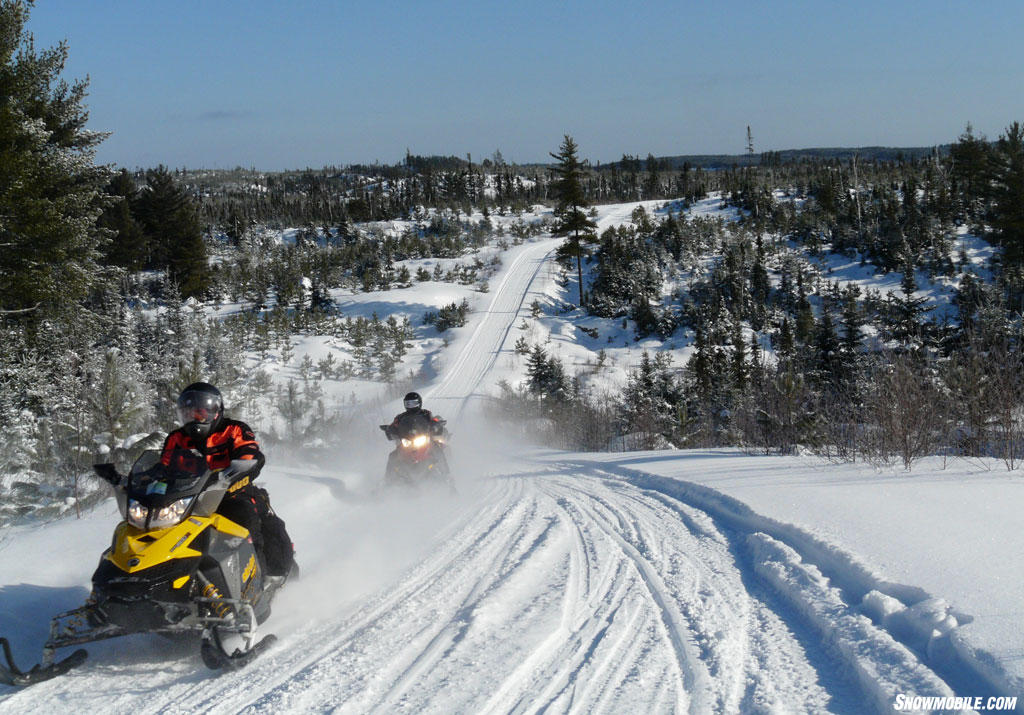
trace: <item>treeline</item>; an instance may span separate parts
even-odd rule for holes
[[[200,201],[202,221],[207,228],[236,236],[255,224],[276,226],[411,219],[417,209],[429,207],[468,214],[474,211],[502,214],[524,211],[534,204],[551,204],[557,201],[557,167],[533,164],[524,166],[506,163],[499,152],[477,164],[471,158],[407,156],[396,164],[357,165],[271,174],[239,169],[230,172],[181,171],[175,176]],[[875,167],[907,166],[916,167],[949,155],[949,145],[931,150],[866,148],[862,156],[851,155],[849,150],[809,150],[766,153],[744,157],[720,157],[721,161],[711,161],[712,157],[645,157],[624,155],[620,161],[604,164],[581,161],[580,187],[590,204],[680,197],[694,200],[714,191],[729,191],[754,182],[799,184],[824,169],[859,162],[868,182]]]

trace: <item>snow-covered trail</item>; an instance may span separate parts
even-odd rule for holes
[[[454,356],[445,367],[442,375],[424,394],[430,405],[453,421],[457,421],[467,403],[483,387],[491,387],[484,378],[495,363],[522,308],[531,285],[542,271],[553,270],[548,258],[562,239],[546,239],[526,246],[517,252],[509,265],[505,267],[497,284],[491,288],[491,299],[481,313],[475,316],[469,336],[459,341],[455,346]]]
[[[309,625],[248,670],[245,677],[227,676],[168,695],[166,704],[192,711],[221,707],[258,712],[538,712],[732,712],[762,709],[822,710],[832,702],[853,710],[850,690],[834,681],[834,663],[799,639],[773,610],[747,592],[743,567],[737,569],[730,542],[706,516],[602,475],[580,476],[577,464],[538,466],[530,473],[492,475],[485,497],[431,555],[388,589],[343,618]]]
[[[265,628],[281,637],[278,644],[241,672],[214,674],[202,667],[195,642],[170,642],[156,636],[139,636],[89,646],[90,660],[60,679],[18,691],[0,686],[0,713],[51,712],[71,706],[85,712],[438,712],[858,712],[888,709],[897,694],[948,695],[955,692],[917,653],[863,614],[856,564],[839,550],[825,551],[794,527],[781,528],[696,489],[675,488],[685,482],[617,469],[581,456],[490,445],[479,442],[477,402],[526,300],[557,240],[529,243],[513,257],[462,339],[452,344],[450,362],[426,395],[469,436],[458,444],[461,494],[370,502],[355,500],[328,485],[341,475],[296,465],[269,473],[277,509],[288,517],[304,576],[283,591]],[[51,581],[64,606],[84,598],[84,587],[95,561],[94,551],[80,563],[65,555],[67,575]],[[113,520],[108,508],[62,528],[61,537],[77,544],[109,531]],[[38,557],[51,530],[40,529],[6,545],[5,561],[24,562]],[[59,608],[24,597],[16,617],[45,621]],[[601,215],[599,224],[630,215],[628,205]],[[19,647],[40,634],[23,632]],[[18,584],[0,568],[1,583]]]
[[[281,612],[266,624],[282,638],[278,645],[242,672],[214,675],[200,666],[193,641],[177,644],[145,636],[93,646],[90,662],[62,678],[0,697],[0,712],[49,712],[67,701],[89,712],[542,712],[859,712],[882,709],[900,693],[942,695],[954,692],[908,648],[864,617],[810,560],[816,555],[797,539],[767,535],[759,522],[739,522],[722,506],[661,488],[654,478],[628,477],[576,457],[539,454],[496,463],[434,537],[417,563],[372,593],[331,601],[334,563],[307,561],[307,573],[276,605]],[[842,576],[834,562],[821,566]]]

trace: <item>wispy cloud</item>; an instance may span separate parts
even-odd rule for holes
[[[214,121],[235,120],[249,118],[255,115],[253,112],[246,110],[211,110],[200,114],[198,118],[203,121]]]

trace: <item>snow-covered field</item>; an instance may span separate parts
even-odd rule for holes
[[[405,712],[886,712],[903,696],[1024,697],[1024,479],[996,463],[929,461],[909,473],[827,463],[813,458],[752,456],[731,450],[577,454],[525,447],[486,427],[478,407],[499,379],[522,373],[511,350],[534,297],[549,294],[556,275],[548,258],[558,241],[544,238],[514,248],[477,302],[469,324],[431,358],[437,378],[423,389],[427,405],[450,419],[458,494],[369,496],[383,468],[388,445],[378,433],[366,437],[364,448],[309,462],[293,455],[273,454],[261,478],[296,542],[303,577],[282,592],[265,629],[281,641],[242,672],[218,674],[205,670],[192,644],[143,635],[91,645],[89,661],[64,677],[23,690],[0,687],[0,712]],[[110,501],[79,520],[0,530],[0,628],[25,666],[37,658],[50,615],[83,602],[92,571],[118,517]],[[634,205],[602,208],[600,225],[627,220]],[[393,404],[374,418],[390,419]]]

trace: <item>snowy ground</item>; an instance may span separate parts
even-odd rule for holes
[[[541,239],[508,256],[468,324],[436,358],[437,378],[426,390],[428,405],[450,418],[459,495],[369,496],[383,468],[388,444],[375,433],[362,450],[311,463],[276,453],[261,478],[296,542],[303,578],[284,589],[264,630],[279,635],[279,644],[242,672],[217,675],[203,668],[194,644],[141,635],[92,645],[87,663],[61,678],[20,691],[0,686],[0,713],[48,712],[69,708],[84,712],[823,712],[887,711],[899,696],[1024,696],[1024,592],[1022,588],[1024,479],[993,464],[931,462],[908,474],[801,458],[752,456],[730,451],[575,454],[533,449],[508,442],[481,422],[477,405],[498,379],[514,374],[511,348],[530,301],[553,278],[547,256],[558,242]],[[0,628],[24,664],[37,657],[51,614],[80,604],[117,516],[110,502],[78,520],[0,531]],[[633,206],[616,208],[624,220]]]

